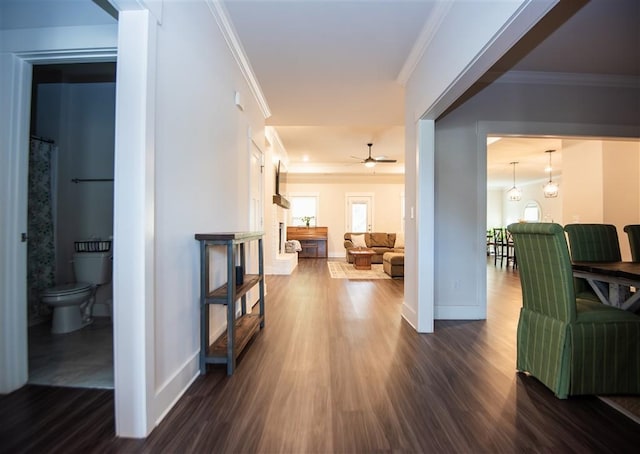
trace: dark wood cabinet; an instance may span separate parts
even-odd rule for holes
[[[199,361],[200,373],[205,375],[207,364],[227,364],[227,375],[232,375],[236,366],[236,359],[254,335],[265,326],[265,303],[263,252],[263,232],[234,232],[228,233],[195,234],[195,239],[200,242],[201,294],[200,298],[201,320],[201,345]],[[210,269],[210,249],[216,246],[226,248],[226,283],[212,290],[209,283]],[[209,343],[209,307],[212,303],[225,305],[227,314],[227,330],[213,342]],[[245,244],[252,241],[258,241],[258,274],[245,274],[246,267]],[[255,285],[259,286],[259,313],[247,313],[247,294]],[[236,305],[239,300],[241,304],[240,315],[236,316]]]
[[[297,240],[300,242],[302,249],[297,256],[300,258],[327,258],[328,254],[327,249],[328,227],[287,227],[287,240]]]

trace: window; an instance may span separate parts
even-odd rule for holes
[[[310,218],[309,226],[318,226],[318,195],[292,195],[290,198],[290,206],[291,226],[303,226],[307,225],[304,218]]]
[[[529,201],[524,208],[523,217],[523,221],[534,222],[539,222],[541,218],[540,213],[540,205],[535,201]]]

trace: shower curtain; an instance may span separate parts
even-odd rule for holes
[[[54,212],[55,176],[54,167],[57,149],[54,143],[37,138],[32,138],[30,143],[28,191],[28,204],[27,283],[28,309],[30,325],[37,323],[50,315],[50,309],[40,302],[40,293],[45,289],[55,284],[55,241]]]

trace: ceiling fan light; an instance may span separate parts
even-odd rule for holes
[[[371,168],[375,167],[376,163],[374,160],[368,160],[364,162],[365,167]]]

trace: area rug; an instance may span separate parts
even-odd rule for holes
[[[391,279],[391,277],[384,272],[382,264],[372,264],[372,270],[356,270],[352,264],[341,261],[328,261],[327,263],[330,274],[332,278],[341,279]]]

